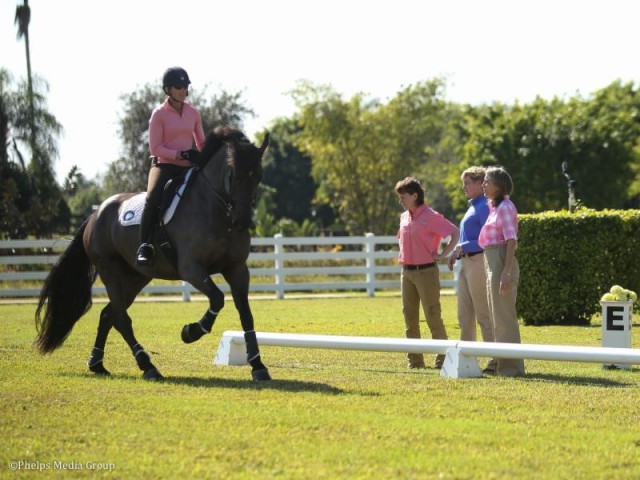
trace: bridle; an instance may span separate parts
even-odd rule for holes
[[[249,205],[252,209],[255,205],[255,193],[254,198],[250,199],[240,198],[242,199],[234,199],[233,194],[233,181],[234,169],[231,165],[230,159],[234,156],[234,146],[228,143],[226,145],[226,164],[223,168],[223,184],[224,192],[222,193],[216,188],[211,180],[207,176],[203,168],[197,167],[201,172],[204,180],[206,184],[213,193],[215,198],[223,207],[227,217],[230,221],[235,208],[239,205]]]
[[[197,168],[201,173],[202,177],[209,188],[213,192],[214,196],[221,204],[225,210],[227,218],[230,218],[234,209],[234,204],[232,198],[232,176],[233,172],[231,167],[225,168],[224,183],[226,198],[215,188],[207,176],[203,168],[198,166]],[[231,154],[231,147],[227,144],[227,158],[229,158]]]

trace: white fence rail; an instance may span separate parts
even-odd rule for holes
[[[374,296],[377,290],[399,289],[400,268],[395,260],[398,254],[396,236],[376,236],[372,234],[349,237],[284,237],[278,234],[271,238],[252,238],[252,249],[248,261],[252,279],[250,292],[272,292],[281,300],[287,292],[351,291],[365,291],[368,296]],[[0,297],[38,297],[40,284],[34,286],[33,282],[43,281],[63,250],[68,246],[71,240],[9,240],[0,242]],[[149,294],[180,294],[184,301],[189,301],[196,290],[187,282],[163,282],[163,284],[149,284],[142,292]],[[450,272],[445,264],[440,264],[441,287],[457,290],[458,268]],[[221,276],[215,275],[214,280],[224,293],[229,292],[229,288]],[[105,288],[98,284],[92,289],[95,295],[106,295]],[[24,271],[26,265],[36,266],[37,270]],[[29,281],[32,285],[19,285]]]

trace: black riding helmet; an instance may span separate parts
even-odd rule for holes
[[[187,73],[183,68],[179,67],[169,67],[165,72],[163,76],[163,87],[187,87],[191,84],[189,77]]]

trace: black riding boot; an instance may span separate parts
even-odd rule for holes
[[[140,230],[140,236],[141,242],[136,255],[136,264],[142,266],[153,266],[154,248],[150,241],[153,225],[154,227],[157,215],[157,207],[146,202],[142,214]]]

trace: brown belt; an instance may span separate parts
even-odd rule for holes
[[[409,270],[420,270],[430,268],[436,266],[436,265],[437,264],[434,262],[425,264],[417,265],[403,265],[403,268]]]
[[[477,251],[479,252],[462,253],[459,258],[472,257],[476,255],[478,255],[484,253],[484,251]]]

